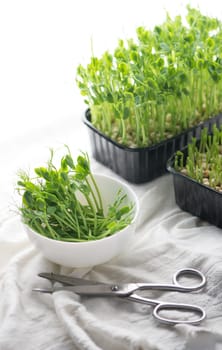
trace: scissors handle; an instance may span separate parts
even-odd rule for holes
[[[179,291],[184,292],[182,291],[187,292],[196,291],[202,288],[206,285],[206,278],[203,273],[196,269],[188,268],[184,268],[179,270],[173,275],[173,285],[178,288]],[[183,285],[179,280],[183,277],[185,277],[188,276],[196,277],[200,282],[194,285],[190,286]]]
[[[168,284],[146,283],[128,284],[128,291],[131,292],[138,290],[160,290],[182,292],[191,292],[199,290],[203,288],[206,284],[206,278],[203,274],[203,273],[198,270],[190,268],[185,268],[178,270],[173,276],[173,283]],[[199,280],[199,282],[195,284],[189,285],[187,285],[181,282],[180,281],[182,277],[193,277]],[[123,284],[122,287],[123,289]]]
[[[161,303],[157,304],[153,311],[153,316],[160,322],[164,324],[170,325],[181,324],[189,324],[198,325],[202,321],[205,319],[206,315],[205,310],[200,307],[195,305],[187,304],[167,303],[159,302]],[[182,318],[184,319],[178,318],[180,319],[172,319],[161,315],[161,312],[166,311],[186,311],[187,313],[191,313],[197,315],[197,317],[188,319]]]
[[[150,305],[154,307],[153,311],[153,315],[155,319],[164,324],[172,325],[181,324],[190,324],[197,325],[206,318],[206,314],[204,309],[196,305],[179,303],[169,303],[153,299],[149,299],[133,293],[133,294],[127,297],[128,300],[139,303],[144,304]],[[163,316],[163,312],[167,312],[174,311],[180,312],[180,316],[176,319],[171,319],[173,318]],[[194,318],[194,313],[197,317]],[[185,310],[186,314],[182,312]],[[192,319],[190,315],[190,314],[192,314]],[[189,317],[189,319],[186,318]]]

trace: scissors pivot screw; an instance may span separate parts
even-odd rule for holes
[[[116,285],[113,285],[111,288],[112,291],[118,291],[119,289],[120,288]]]

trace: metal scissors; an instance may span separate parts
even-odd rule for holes
[[[98,297],[117,297],[126,299],[130,301],[136,302],[153,306],[153,315],[159,322],[170,325],[181,324],[191,324],[196,325],[206,318],[206,314],[204,309],[196,305],[179,303],[167,302],[147,298],[135,293],[136,291],[143,290],[157,290],[181,292],[194,292],[203,288],[206,284],[206,277],[198,270],[190,268],[184,268],[177,271],[173,276],[172,283],[170,284],[142,283],[117,283],[109,284],[87,280],[87,279],[76,278],[58,274],[43,272],[38,275],[39,276],[47,279],[53,282],[59,282],[63,284],[62,286],[52,284],[52,288],[36,288],[32,291],[47,293],[53,293],[57,291],[70,291],[80,295]],[[191,313],[196,316],[195,318],[173,319],[161,315],[168,310],[175,311],[185,311]],[[183,277],[191,277],[198,278],[198,283],[191,286],[184,285],[178,281]]]

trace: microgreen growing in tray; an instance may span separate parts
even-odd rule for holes
[[[126,206],[125,202],[126,196],[121,189],[116,193],[115,200],[109,205],[108,209],[103,207],[103,200],[101,196],[100,190],[90,168],[90,161],[87,153],[81,153],[74,162],[73,158],[68,148],[67,153],[61,159],[59,167],[56,167],[53,160],[54,153],[51,149],[51,156],[46,167],[39,167],[34,169],[35,176],[31,177],[27,172],[19,171],[18,191],[22,198],[22,204],[19,209],[24,222],[35,231],[47,237],[57,240],[79,242],[100,239],[109,236],[122,229],[131,223],[132,219],[133,202]]]
[[[182,151],[177,151],[175,158],[174,164],[175,170],[176,170],[188,176],[205,185],[209,186],[214,189],[222,193],[222,129],[218,129],[214,124],[212,134],[208,134],[208,130],[206,128],[202,130],[200,139],[198,142],[195,137],[188,146],[186,160]]]
[[[82,95],[91,112],[91,121],[93,125],[107,136],[119,143],[131,147],[144,147],[149,146],[176,135],[206,119],[222,111],[222,51],[221,47],[222,35],[222,22],[215,18],[203,15],[200,11],[187,6],[186,24],[181,16],[176,16],[173,20],[168,13],[165,22],[149,30],[144,27],[138,27],[136,31],[136,39],[119,40],[118,44],[113,53],[106,51],[101,57],[97,57],[93,54],[89,63],[86,67],[78,65],[76,81]]]

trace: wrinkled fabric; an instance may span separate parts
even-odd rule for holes
[[[88,268],[74,269],[59,266],[47,260],[29,241],[25,233],[16,210],[12,210],[14,194],[15,170],[28,162],[32,165],[41,165],[42,159],[47,160],[48,152],[46,145],[52,146],[55,134],[59,140],[59,144],[68,143],[71,149],[90,150],[84,127],[80,125],[73,129],[61,125],[53,127],[49,139],[47,132],[40,133],[27,149],[26,141],[21,142],[19,155],[3,180],[3,193],[1,201],[0,232],[1,251],[0,258],[0,293],[1,297],[0,310],[0,350],[22,349],[27,350],[59,350],[63,349],[72,350],[195,350],[201,349],[212,350],[222,350],[222,230],[179,209],[175,202],[173,183],[171,175],[167,174],[149,183],[139,185],[129,184],[136,193],[140,204],[140,211],[134,240],[128,250],[105,264]],[[50,282],[37,276],[41,272],[52,272],[104,282],[137,282],[170,283],[173,275],[177,270],[184,267],[197,268],[207,276],[207,286],[199,292],[183,293],[156,291],[146,292],[145,296],[168,301],[196,304],[204,308],[208,317],[198,326],[181,324],[174,326],[162,325],[153,318],[151,306],[134,303],[115,298],[81,297],[66,291],[60,291],[53,294],[41,294],[31,291],[36,287],[50,287]],[[92,159],[92,167],[93,171],[117,177],[113,172]]]

